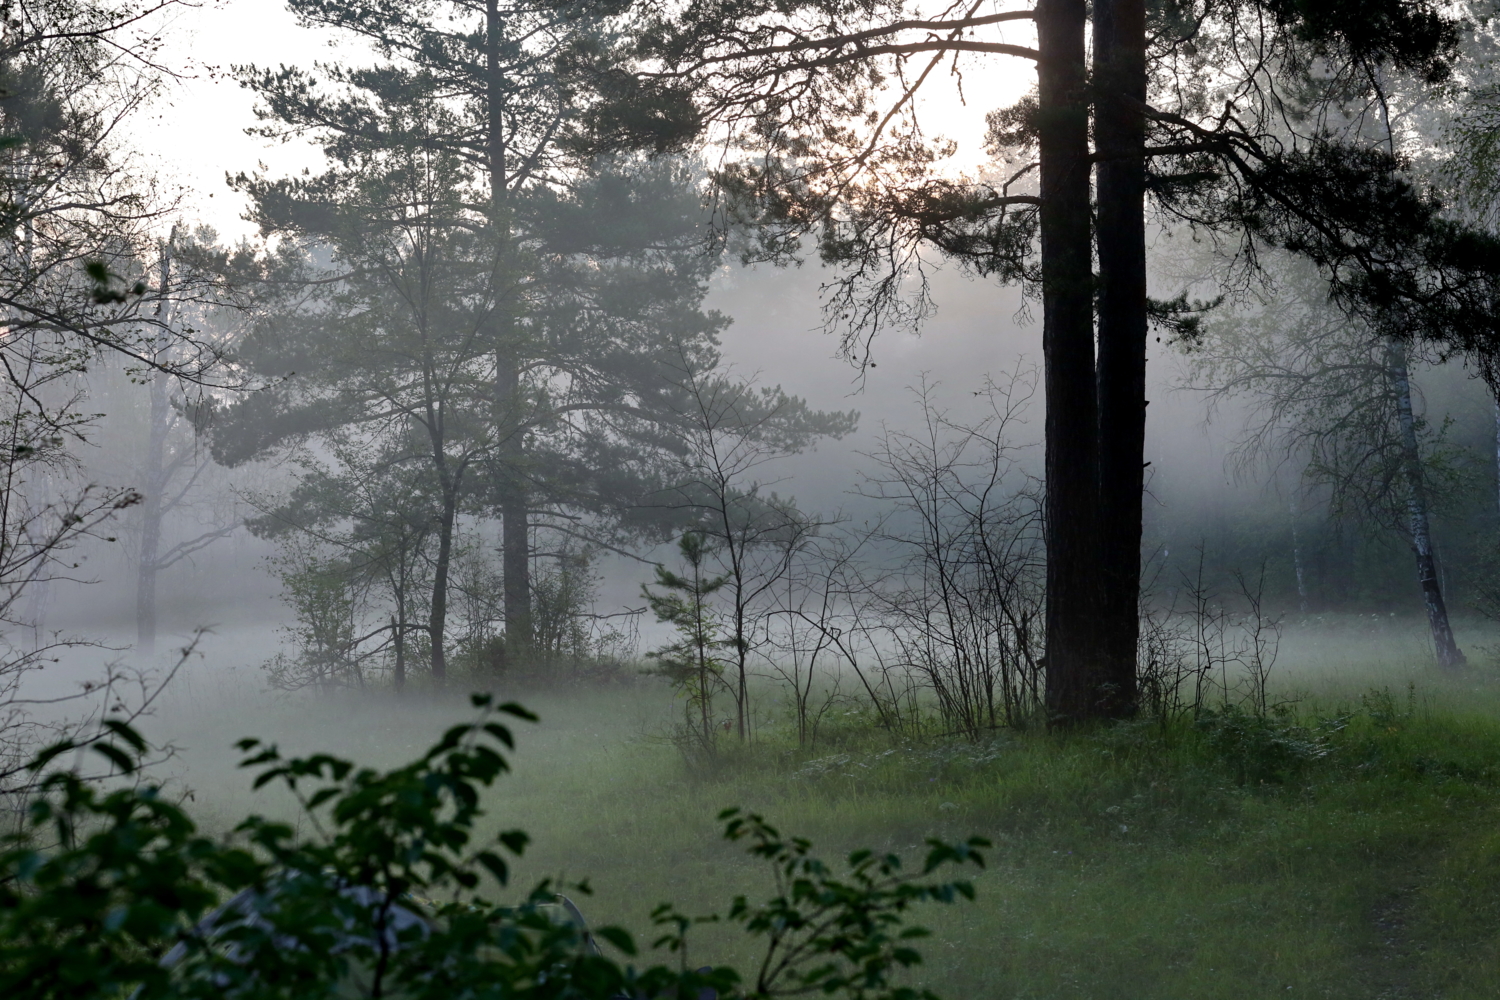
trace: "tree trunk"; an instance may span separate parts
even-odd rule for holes
[[[1428,509],[1412,405],[1409,375],[1404,347],[1392,339],[1386,342],[1387,363],[1393,384],[1401,435],[1410,529],[1417,570],[1438,663],[1442,668],[1456,670],[1466,665],[1466,658],[1456,645],[1438,577],[1434,549],[1430,532]]]
[[[735,655],[735,675],[732,690],[736,708],[736,732],[741,743],[747,739],[748,690],[747,684],[749,641],[747,634],[747,572],[748,544],[744,537],[737,539],[735,519],[730,509],[732,489],[729,478],[716,470],[710,477],[717,508],[715,514],[722,532],[723,550],[729,559],[728,585],[732,588],[733,602],[731,638]],[[748,537],[749,529],[747,524],[743,529]]]
[[[1145,176],[1144,157],[1145,120],[1139,108],[1146,102],[1145,0],[1094,0],[1094,136],[1097,154],[1097,244],[1099,268],[1098,323],[1099,490],[1100,666],[1097,714],[1106,717],[1126,717],[1135,711],[1146,407],[1147,291],[1144,215]]]
[[[440,685],[446,682],[446,665],[444,643],[446,623],[446,603],[457,502],[456,483],[453,488],[444,491],[443,506],[439,528],[439,549],[434,568],[433,587],[429,619],[432,677]]]
[[[511,238],[506,170],[507,158],[504,133],[505,83],[500,66],[500,49],[503,27],[498,0],[486,0],[486,49],[488,150],[492,233],[496,242],[494,268],[495,316],[497,337],[496,412],[500,476],[498,505],[502,521],[502,572],[507,654],[513,662],[528,655],[533,640],[530,576],[529,491],[526,487],[524,437],[520,429],[522,410],[518,332],[515,321],[516,305],[509,281]]]
[[[1309,604],[1305,582],[1305,575],[1303,554],[1300,542],[1300,507],[1294,490],[1288,502],[1292,536],[1294,569],[1299,603],[1299,611],[1305,615],[1309,609]]]
[[[159,573],[161,530],[164,515],[163,502],[169,476],[166,469],[166,438],[173,417],[167,395],[166,374],[154,370],[149,377],[148,438],[143,470],[141,511],[142,531],[137,563],[136,613],[137,649],[148,655],[155,653],[157,626],[157,578]],[[171,280],[171,252],[177,233],[176,226],[160,250],[160,293],[164,302]],[[153,361],[160,350],[160,334],[153,338]],[[159,301],[156,312],[159,319],[164,305]]]
[[[501,438],[498,444],[498,507],[501,517],[502,584],[507,656],[513,662],[523,662],[530,654],[533,638],[530,580],[529,492],[525,487],[525,461],[524,438],[520,428],[520,380],[511,355],[503,351],[497,357],[497,432]]]
[[[705,591],[701,570],[701,561],[694,561],[693,593],[694,597],[694,634],[697,675],[699,684],[700,718],[702,729],[703,747],[713,747],[714,737],[711,709],[711,680],[706,612],[703,596]]]
[[[506,626],[507,655],[513,658],[528,656],[533,637],[530,583],[530,545],[527,496],[521,485],[519,465],[525,455],[517,449],[503,454],[505,481],[501,500],[503,601]]]
[[[734,640],[736,659],[735,698],[736,704],[736,730],[739,741],[744,742],[748,736],[748,655],[751,640],[747,634],[747,617],[743,596],[746,588],[742,577],[742,569],[737,562],[734,573],[735,600],[734,619]]]
[[[1085,62],[1085,0],[1040,0],[1037,6],[1039,61],[1041,228],[1044,321],[1047,557],[1046,606],[1047,705],[1052,722],[1065,725],[1097,714],[1098,667],[1096,578],[1098,461],[1093,322],[1090,169]]]
[[[143,468],[141,509],[142,529],[137,561],[136,607],[137,649],[148,655],[155,653],[157,625],[156,595],[163,511],[162,501],[166,485],[164,472],[166,434],[171,417],[170,408],[166,399],[165,374],[154,372],[149,383],[149,422],[146,454]]]
[[[404,689],[406,678],[404,631],[404,610],[398,601],[398,614],[392,617],[391,624],[395,649],[395,660],[393,678],[393,687],[399,693]]]
[[[1497,484],[1497,510],[1500,510],[1500,397],[1497,397],[1494,408],[1495,416],[1495,449]]]

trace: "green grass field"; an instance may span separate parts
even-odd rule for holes
[[[916,981],[946,998],[1008,998],[1495,997],[1500,979],[1500,682],[1472,677],[1453,682],[1421,673],[1414,685],[1360,687],[1352,672],[1305,685],[1289,715],[1262,726],[1237,716],[1213,726],[1133,724],[1086,734],[1003,733],[984,743],[896,741],[849,720],[834,719],[817,748],[806,752],[773,736],[690,766],[659,733],[674,715],[669,693],[655,685],[541,692],[524,697],[544,720],[521,733],[515,773],[492,806],[496,828],[522,826],[536,838],[517,883],[548,876],[588,877],[595,893],[578,901],[592,922],[621,924],[649,939],[648,912],[662,900],[702,914],[722,910],[735,894],[766,894],[770,876],[718,836],[717,810],[734,804],[763,813],[784,831],[811,837],[828,859],[860,845],[916,856],[925,837],[985,836],[994,842],[975,903],[925,909],[918,919],[932,929]],[[271,715],[224,719],[182,731],[196,810],[213,826],[252,808],[278,813],[290,803],[241,797],[248,780],[227,770],[231,756],[207,750],[253,730],[294,750],[326,749],[383,765],[410,757],[463,709],[458,701],[369,699],[295,703]],[[691,961],[750,967],[757,957],[725,927],[700,931]],[[1412,674],[1393,670],[1375,676],[1384,683]]]

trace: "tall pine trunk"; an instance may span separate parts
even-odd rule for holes
[[[1046,605],[1047,708],[1052,722],[1063,725],[1091,717],[1096,712],[1097,680],[1097,428],[1094,361],[1090,179],[1085,52],[1085,0],[1039,0],[1036,11],[1040,57],[1038,64],[1041,207],[1040,211],[1044,322],[1047,558]]]
[[[494,275],[496,343],[496,431],[498,439],[498,506],[502,521],[502,583],[508,657],[514,661],[528,655],[532,640],[530,571],[529,496],[525,479],[525,440],[521,429],[522,393],[516,309],[510,276],[512,235],[506,174],[507,160],[504,132],[505,84],[500,67],[500,48],[503,25],[498,0],[486,0],[486,49],[488,146],[492,236],[495,240]]]
[[[515,663],[528,656],[533,638],[530,578],[530,547],[528,494],[523,480],[525,456],[520,433],[512,431],[513,440],[501,444],[501,474],[499,507],[502,520],[502,583],[508,657]]]
[[[1500,510],[1500,397],[1497,397],[1494,407],[1495,423],[1495,455],[1496,461],[1495,465],[1497,477],[1496,481],[1497,485],[1497,510]]]
[[[1401,436],[1403,472],[1406,480],[1409,523],[1419,583],[1421,588],[1438,664],[1445,669],[1456,670],[1466,665],[1466,658],[1457,646],[1451,627],[1436,567],[1436,558],[1430,532],[1429,514],[1413,413],[1409,375],[1404,346],[1389,339],[1386,346],[1387,365],[1393,386]]]
[[[1146,406],[1147,292],[1144,215],[1145,176],[1144,157],[1145,120],[1141,110],[1147,98],[1144,0],[1095,0],[1093,7],[1095,139],[1097,157],[1098,355],[1100,662],[1097,716],[1124,717],[1135,711]]]

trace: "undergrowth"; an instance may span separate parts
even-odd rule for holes
[[[763,725],[755,742],[723,741],[712,758],[687,758],[662,734],[679,714],[660,688],[619,686],[526,697],[544,720],[526,735],[493,810],[498,825],[524,827],[536,837],[515,878],[588,877],[595,894],[580,902],[591,922],[646,927],[653,905],[673,899],[688,913],[715,913],[737,895],[765,895],[766,873],[723,842],[714,815],[731,804],[771,816],[834,853],[862,846],[908,852],[930,838],[982,836],[994,843],[973,905],[932,915],[924,964],[909,979],[946,997],[1232,1000],[1268,996],[1490,998],[1500,977],[1500,723],[1493,684],[1425,679],[1413,690],[1394,671],[1389,689],[1310,692],[1262,718],[1221,710],[1164,727],[1148,719],[1075,734],[998,730],[978,739],[893,739],[852,708],[826,717],[816,748],[799,748],[794,729]],[[284,743],[329,739],[370,760],[408,753],[415,705],[352,700],[336,715],[315,704],[274,718]],[[745,966],[755,958],[729,929],[707,924],[695,942],[692,963]],[[215,794],[233,784],[204,769],[195,780],[195,812],[234,814]],[[190,746],[228,740],[218,728],[182,738]]]
[[[937,941],[919,982],[945,996],[1207,998],[1281,995],[1489,997],[1500,973],[1500,836],[1500,720],[1431,704],[1409,691],[1378,689],[1344,701],[1303,701],[1262,716],[1224,708],[1166,726],[1145,720],[1068,734],[998,731],[981,740],[894,740],[867,727],[832,728],[811,753],[770,732],[750,746],[726,746],[709,761],[687,761],[666,747],[635,744],[608,789],[592,790],[584,802],[550,803],[558,868],[592,873],[603,917],[620,921],[665,887],[701,906],[743,890],[753,876],[714,846],[699,816],[730,800],[774,814],[827,844],[909,848],[928,836],[983,835],[997,845],[974,908],[936,920]],[[716,960],[737,960],[728,937],[703,941]]]

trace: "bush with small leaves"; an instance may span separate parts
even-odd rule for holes
[[[23,828],[0,846],[0,994],[12,1000],[304,1000],[315,997],[451,1000],[455,997],[538,1000],[731,996],[766,998],[814,992],[870,1000],[899,1000],[932,995],[891,983],[892,975],[921,961],[912,943],[926,932],[904,923],[914,903],[973,898],[970,883],[927,878],[945,864],[982,863],[982,839],[954,845],[933,840],[921,872],[906,873],[895,856],[856,851],[841,874],[813,857],[807,840],[783,837],[758,816],[725,812],[725,835],[774,867],[779,894],[763,905],[736,898],[724,918],[766,942],[765,958],[751,978],[726,967],[693,970],[664,963],[636,966],[634,939],[620,927],[587,928],[551,882],[539,884],[518,907],[485,899],[485,878],[503,889],[529,838],[519,829],[477,838],[483,792],[508,770],[513,734],[500,718],[534,719],[523,707],[476,694],[477,721],[451,728],[420,759],[387,773],[327,754],[284,759],[275,747],[245,739],[243,766],[258,769],[255,787],[278,782],[300,801],[305,821],[297,827],[252,814],[225,840],[203,835],[184,809],[147,780],[107,790],[55,764],[78,749],[104,756],[123,777],[137,777],[146,741],[127,724],[107,722],[108,739],[54,745],[31,762],[41,787]],[[665,905],[655,912],[660,947],[680,957],[694,921]],[[622,960],[604,956],[594,938],[614,946]]]

